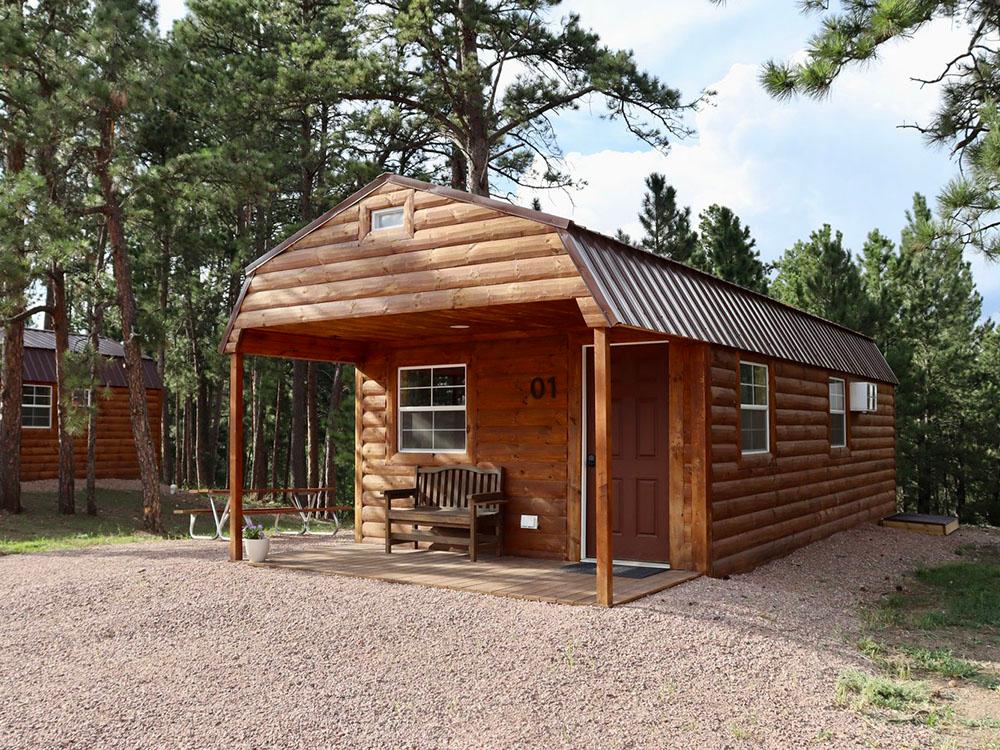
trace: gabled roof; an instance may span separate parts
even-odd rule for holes
[[[51,383],[57,382],[55,363],[55,335],[52,330],[24,328],[24,353],[23,376],[25,381]],[[124,369],[124,348],[120,343],[104,337],[99,337],[99,353],[107,359],[99,371],[99,377],[103,385],[115,387],[128,387]],[[143,356],[143,378],[145,386],[152,389],[159,389],[164,386],[155,365],[150,357]],[[88,344],[88,336],[70,333],[69,338],[69,351],[80,352],[85,350]]]
[[[845,327],[675,261],[634,247],[578,225],[571,220],[497,200],[392,174],[383,174],[246,267],[247,277],[222,341],[224,347],[255,269],[387,183],[441,195],[456,201],[479,205],[556,228],[594,298],[612,326],[622,325],[711,343],[885,382],[899,382],[872,338]]]

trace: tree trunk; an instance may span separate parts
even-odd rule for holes
[[[324,450],[324,475],[322,485],[330,489],[323,496],[323,504],[329,506],[337,503],[336,450],[335,434],[338,415],[343,393],[342,377],[343,371],[343,365],[338,363],[334,367],[326,420],[326,430]]]
[[[449,161],[451,177],[450,182],[451,187],[458,190],[466,190],[468,183],[468,162],[462,150],[457,145],[453,145],[451,149],[451,153]]]
[[[490,147],[488,128],[485,110],[486,104],[480,83],[476,18],[480,12],[477,0],[459,0],[459,17],[461,33],[460,66],[463,71],[462,104],[468,129],[467,142],[463,145],[468,164],[467,190],[471,193],[488,197],[490,193],[489,175]]]
[[[98,420],[97,415],[97,391],[100,359],[99,350],[99,332],[103,316],[103,307],[95,300],[91,307],[90,318],[89,345],[91,350],[89,368],[89,386],[87,392],[88,420],[87,437],[86,480],[86,514],[93,516],[97,516],[96,495],[96,449]]]
[[[3,335],[3,361],[0,370],[0,444],[3,448],[0,452],[0,505],[10,513],[22,512],[20,485],[21,471],[21,415],[23,368],[23,318],[4,326]],[[6,169],[11,174],[17,174],[24,170],[26,162],[25,144],[20,139],[10,139],[7,146]],[[15,309],[19,312],[24,303],[26,279],[8,277],[0,280],[0,289],[8,300],[16,301]],[[19,262],[24,260],[25,249],[19,238],[14,238],[14,252]]]
[[[167,484],[171,484],[175,482],[173,454],[171,447],[170,425],[171,409],[170,393],[166,383],[165,372],[165,365],[167,345],[165,336],[159,347],[157,359],[157,369],[163,388],[162,394],[161,445],[161,469],[163,481]],[[162,243],[159,295],[159,308],[161,319],[166,321],[169,298],[169,280],[171,249],[168,233]]]
[[[254,383],[253,442],[253,464],[250,483],[253,488],[259,489],[266,486],[267,468],[266,431],[266,424],[264,402],[264,395],[262,390],[263,375],[257,361],[260,358],[254,358],[255,371],[254,376]]]
[[[274,414],[274,429],[271,454],[271,479],[270,486],[277,489],[279,478],[281,435],[283,391],[284,391],[284,370],[279,375],[276,391]]]
[[[95,174],[99,182],[104,206],[122,329],[126,377],[128,381],[130,417],[142,485],[144,528],[151,533],[163,534],[163,529],[155,449],[150,427],[142,369],[142,358],[135,330],[137,315],[127,243],[124,230],[123,215],[118,194],[111,175],[114,132],[113,112],[105,108],[101,113],[101,127],[100,144],[95,162]]]
[[[193,440],[193,415],[194,409],[191,395],[186,395],[184,405],[184,470],[187,486],[198,486],[195,480],[195,474],[193,466],[194,459]]]
[[[292,485],[296,487],[305,487],[308,480],[307,473],[306,450],[306,386],[307,366],[305,361],[297,360],[293,363],[292,386],[291,422],[291,432],[289,444],[289,460]]]
[[[65,355],[69,348],[69,329],[64,270],[57,264],[53,263],[50,273],[50,289],[53,311],[51,317],[54,329],[57,402],[56,406],[58,445],[58,509],[61,514],[70,515],[75,514],[75,472],[73,439],[69,432],[69,414],[71,406],[71,394],[67,388],[66,365]]]
[[[319,463],[317,391],[317,363],[308,361],[307,365],[306,392],[306,402],[308,453],[308,473],[307,486],[315,488],[319,486]],[[315,504],[319,497],[314,495],[309,498]]]

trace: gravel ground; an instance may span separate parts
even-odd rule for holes
[[[701,579],[615,610],[535,603],[410,586],[224,563],[225,545],[208,542],[161,542],[0,558],[0,748],[170,748],[493,747],[660,748],[934,747],[930,729],[868,721],[832,703],[839,670],[862,662],[848,640],[857,604],[894,588],[898,575],[922,562],[948,559],[959,544],[980,541],[987,533],[967,528],[948,538],[923,537],[870,526],[838,535],[755,571],[726,581]],[[348,543],[287,538],[278,545]]]

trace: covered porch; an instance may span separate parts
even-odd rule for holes
[[[576,571],[565,561],[513,557],[495,558],[485,557],[473,564],[463,555],[447,551],[401,549],[386,556],[380,545],[361,543],[334,543],[318,545],[288,545],[260,565],[324,575],[342,576],[404,584],[410,584],[525,600],[577,605],[594,605],[598,603],[594,573]],[[638,570],[627,566],[614,566],[612,580],[615,604],[628,603],[691,580],[701,574],[692,571],[647,569],[640,578],[632,577]]]

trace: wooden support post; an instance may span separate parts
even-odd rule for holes
[[[596,493],[595,513],[596,517],[596,597],[598,605],[613,606],[613,582],[612,565],[613,557],[611,527],[612,504],[611,479],[612,448],[610,442],[611,402],[611,352],[607,328],[594,328],[595,397],[594,412],[595,417]]]
[[[244,447],[243,434],[244,400],[243,392],[244,380],[244,355],[240,350],[230,355],[229,431],[228,445],[229,457],[230,529],[229,556],[230,561],[239,561],[243,559],[242,538],[243,514],[243,479]]]

